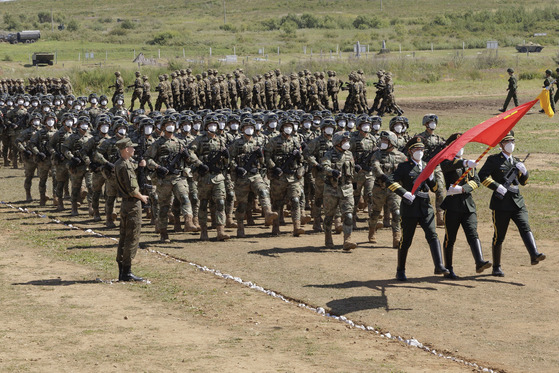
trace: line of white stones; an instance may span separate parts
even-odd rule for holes
[[[206,267],[168,254],[157,250],[148,249],[148,251],[157,255],[183,263],[187,263],[199,270],[210,273],[226,280],[231,280],[249,288],[261,292],[290,304],[296,304],[298,307],[306,309],[316,313],[321,316],[337,320],[347,324],[351,327],[378,334],[381,338],[385,338],[399,341],[411,346],[419,348],[438,357],[450,360],[473,368],[481,372],[496,373],[494,370],[480,366],[476,363],[457,358],[453,356],[448,356],[426,346],[414,338],[409,339],[405,339],[400,336],[393,336],[388,332],[382,333],[375,329],[375,327],[358,324],[344,316],[339,316],[328,313],[321,307],[314,307],[287,298],[283,295],[277,292],[262,287],[250,281],[244,281],[239,277],[223,273],[219,270]],[[44,214],[39,213],[35,211],[31,211],[26,208],[17,207],[0,200],[0,203],[24,213],[28,213],[36,215],[41,218],[47,218],[56,223],[65,225],[71,229],[81,230],[96,236],[116,241],[116,238],[106,236],[90,229],[84,229],[71,224],[65,223],[55,218],[51,218]]]

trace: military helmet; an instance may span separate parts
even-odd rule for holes
[[[401,123],[404,127],[404,130],[401,132],[405,132],[409,127],[409,123],[408,118],[407,118],[403,116],[396,116],[391,119],[389,123],[389,127],[390,131],[394,131],[394,127],[397,123]]]
[[[382,117],[378,116],[379,115],[375,115],[370,117],[371,123],[380,123],[378,124],[382,125]]]
[[[97,116],[95,121],[97,126],[99,127],[101,125],[106,124],[110,125],[111,123],[111,118],[107,115],[103,114]]]
[[[321,129],[325,129],[327,127],[332,127],[335,129],[337,126],[336,121],[331,117],[326,117],[328,118],[324,118],[321,123],[320,126]]]
[[[142,128],[149,125],[154,126],[155,126],[155,122],[152,118],[146,117],[146,118],[141,119],[139,124],[140,128]]]
[[[91,124],[91,120],[89,116],[87,115],[80,115],[77,120],[77,126],[88,123],[86,124],[90,125]]]
[[[545,72],[546,75],[551,75],[552,73],[553,72],[549,69],[548,68]]]
[[[433,121],[438,124],[438,116],[435,114],[426,114],[423,118],[422,123],[424,126]]]
[[[120,71],[115,71],[115,73],[113,73],[117,76],[120,76],[121,75]]]
[[[248,117],[243,119],[240,125],[240,126],[241,131],[244,127],[250,126],[255,127],[256,125],[256,121],[252,118],[251,118]]]
[[[339,131],[334,134],[332,140],[333,146],[338,146],[342,143],[344,139],[349,139],[350,137],[350,132],[346,131]]]
[[[514,73],[514,69],[512,68],[508,68],[507,71],[509,73]]]
[[[113,121],[113,129],[115,130],[119,128],[120,127],[128,127],[128,123],[125,118],[119,117],[115,117]]]
[[[240,117],[236,114],[230,114],[227,119],[227,123],[240,123]]]
[[[147,75],[143,75],[142,78],[142,80],[146,81],[147,79],[148,81],[148,76]]]
[[[186,124],[192,124],[193,120],[192,116],[185,114],[180,114],[178,118],[178,123],[179,125]]]
[[[398,142],[397,137],[393,132],[384,130],[380,132],[380,139],[387,138],[392,147],[396,147]]]
[[[205,128],[210,124],[218,124],[218,120],[216,116],[212,114],[211,114],[204,116],[204,128]]]
[[[35,111],[30,115],[28,123],[30,125],[32,125],[35,120],[38,120],[38,123],[35,125],[39,126],[41,123],[42,119],[42,115],[40,112],[36,111]]]
[[[356,121],[356,125],[359,126],[366,123],[371,124],[372,122],[372,117],[370,117],[366,114],[361,114],[363,115],[358,116]]]
[[[136,71],[135,74],[136,77],[139,77],[141,75],[140,71]]]

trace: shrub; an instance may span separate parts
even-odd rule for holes
[[[370,16],[361,15],[357,16],[353,23],[354,28],[359,29],[364,29],[377,28],[380,26],[381,22],[377,17],[373,16]]]
[[[38,13],[38,21],[41,23],[48,23],[52,21],[51,14],[48,12],[42,11]]]
[[[3,19],[7,30],[14,30],[19,29],[19,22],[15,17],[8,13],[5,13]]]
[[[74,32],[78,30],[79,26],[77,22],[78,21],[72,20],[70,21],[69,21],[66,27],[67,30],[71,32]]]
[[[109,35],[116,36],[124,36],[127,34],[127,30],[122,28],[113,28],[109,33]]]
[[[133,21],[127,19],[123,21],[122,20],[121,27],[122,29],[129,30],[135,29],[136,25]]]
[[[10,56],[12,55],[6,54],[2,60],[8,62],[9,62],[13,61],[12,57]]]
[[[157,34],[156,34],[152,40],[148,41],[148,44],[157,45],[169,45],[171,41],[176,35],[175,33],[167,31],[164,31]]]

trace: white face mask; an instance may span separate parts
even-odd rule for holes
[[[244,129],[244,133],[249,136],[252,136],[254,133],[254,128],[252,127],[248,127]]]
[[[295,132],[296,131],[297,133],[299,126],[298,124],[294,124],[293,127]]]
[[[69,100],[68,102],[67,100],[67,105],[70,106],[74,105],[73,104],[73,100]]]
[[[30,105],[29,101],[25,101],[24,104],[25,107],[28,107]]]
[[[77,118],[75,117],[71,120],[73,120],[73,124],[76,124],[77,122]]]
[[[119,100],[121,99],[117,100],[117,104],[120,105],[124,104],[123,103],[123,100]]]
[[[11,101],[7,101],[7,105],[10,106],[14,105],[13,104],[13,102]]]
[[[403,127],[401,124],[397,124],[395,125],[394,126],[394,132],[398,133],[402,133]]]
[[[239,124],[237,123],[232,123],[230,126],[231,130],[233,131],[237,131],[239,127]]]
[[[275,121],[271,121],[273,122],[269,122],[268,125],[271,129],[275,129],[277,126],[277,122]]]
[[[55,100],[54,103],[55,106],[58,106],[62,103],[58,100]]]
[[[32,122],[32,125],[35,126],[39,126],[41,123],[42,122],[38,119],[34,119]]]
[[[388,149],[389,145],[388,147],[388,143],[384,142],[381,142],[380,147],[380,149],[384,150]]]
[[[47,119],[46,124],[48,124],[46,125],[50,127],[54,126],[55,122],[55,120],[53,119]]]
[[[321,121],[320,119],[314,119],[313,121],[313,125],[315,126],[319,126]]]
[[[151,135],[153,131],[153,126],[149,125],[151,126],[145,126],[144,129],[144,134],[147,135]]]
[[[355,128],[355,122],[348,122],[347,127],[347,128],[351,129]]]
[[[456,153],[456,157],[462,157],[462,156],[464,152],[464,148],[462,148]]]
[[[100,128],[100,132],[104,134],[108,133],[109,131],[109,125],[102,125]]]
[[[89,127],[88,124],[82,124],[81,126],[80,124],[80,129],[84,131],[87,131]]]
[[[331,135],[334,133],[334,128],[332,127],[326,127],[324,131],[326,133],[324,134]]]
[[[106,106],[108,102],[106,100],[102,100],[104,101],[101,101],[101,105],[104,106]]]
[[[193,128],[195,131],[199,131],[201,127],[202,126],[198,123],[194,123],[196,124],[193,124]]]
[[[417,162],[421,161],[422,157],[423,159],[424,151],[422,150],[418,150],[412,153],[414,154],[412,155],[413,159]]]
[[[51,111],[50,107],[45,107],[42,109],[44,110],[42,111],[47,113]]]
[[[369,133],[371,130],[371,126],[369,124],[365,124],[361,126],[361,130],[366,133]]]
[[[225,124],[227,123],[224,122],[219,122],[219,129],[222,130],[225,128]]]
[[[37,107],[38,106],[38,102],[35,101],[30,104],[34,107]]]
[[[24,100],[18,100],[17,103],[19,105],[23,105],[24,104]]]
[[[437,126],[437,123],[433,121],[431,122],[429,122],[428,126],[431,130],[435,130]]]
[[[74,123],[75,122],[71,119],[69,119],[65,121],[65,126],[70,127],[72,127]]]
[[[347,141],[343,143],[341,147],[344,150],[348,150],[350,149],[350,145],[349,141]]]
[[[214,133],[215,133],[217,129],[217,125],[215,124],[209,124],[207,128],[208,131]]]
[[[312,125],[312,123],[307,121],[306,120],[303,124],[304,128],[306,129],[310,129]]]
[[[97,99],[93,99],[89,102],[91,102],[91,104],[97,104],[98,100],[97,102]]]
[[[173,125],[167,125],[165,128],[166,132],[168,132],[173,133],[175,130],[175,126]]]
[[[79,111],[80,109],[81,111],[81,105],[75,105],[75,107],[74,108]]]
[[[255,126],[255,130],[260,131],[262,128],[263,124],[261,123],[256,123]]]
[[[509,142],[505,144],[504,149],[507,153],[513,153],[513,152],[515,148],[515,143],[511,142]]]
[[[122,128],[119,128],[117,131],[117,133],[123,136],[126,134],[126,129]]]
[[[338,121],[338,126],[341,128],[345,128],[346,126],[346,121]]]
[[[372,128],[374,128],[372,129],[376,131],[380,130],[381,126],[380,124],[376,123],[374,124],[373,124]]]
[[[288,135],[290,135],[293,131],[293,127],[289,126],[283,128],[283,132]]]
[[[184,125],[183,127],[183,131],[186,132],[190,132],[191,130],[191,125]]]

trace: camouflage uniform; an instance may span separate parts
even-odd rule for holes
[[[121,78],[121,73],[117,71],[115,74],[116,78],[115,79],[115,84],[111,87],[114,87],[115,90],[112,99],[113,105],[116,100],[117,95],[123,95],[124,93],[124,81],[122,77]]]
[[[150,109],[150,111],[153,111],[153,106],[151,102],[151,86],[148,80],[148,77],[144,75],[142,78],[143,82],[142,93],[140,104],[140,107],[143,111],[145,108],[145,104],[147,103]]]
[[[34,175],[37,168],[37,163],[33,158],[33,154],[29,147],[29,142],[32,137],[38,130],[39,126],[30,125],[29,127],[20,132],[19,136],[16,139],[16,145],[17,149],[22,155],[24,163],[24,172],[25,174],[24,187],[26,194],[26,201],[32,201],[31,193],[32,179]]]
[[[336,77],[336,72],[334,71],[329,71],[328,73],[329,77],[327,83],[327,87],[328,95],[331,99],[333,104],[333,109],[334,113],[339,111],[339,106],[338,95],[340,87],[340,82],[339,78]]]
[[[4,135],[9,148],[4,149],[4,159],[6,165],[6,160],[8,153],[8,149],[11,155],[12,159],[11,158],[12,167],[16,169],[18,168],[18,151],[16,145],[16,140],[19,135],[20,131],[26,126],[27,111],[22,104],[16,107],[8,112],[5,119],[7,128]],[[23,98],[18,98],[18,101],[23,100]]]
[[[140,105],[142,109],[144,105],[141,105],[143,93],[144,83],[143,83],[141,78],[140,77],[140,73],[138,70],[135,74],[136,78],[134,84],[127,87],[131,88],[133,87],[134,89],[131,100],[130,111],[133,111],[134,107],[134,104],[136,100],[140,101]]]
[[[39,180],[40,205],[44,206],[46,202],[46,186],[49,174],[52,168],[51,155],[52,155],[49,150],[49,142],[56,132],[54,125],[52,127],[46,126],[35,133],[31,138],[29,144],[30,149],[36,157]],[[55,196],[55,172],[53,169],[52,185],[53,197]]]
[[[64,188],[68,183],[69,177],[69,172],[65,155],[63,150],[62,145],[72,134],[72,128],[63,123],[61,127],[51,138],[48,145],[54,166],[54,170],[56,185],[55,194],[58,202],[57,211],[61,211],[64,210],[63,198]],[[70,116],[66,120],[73,122]]]
[[[325,181],[324,186],[325,217],[324,220],[325,242],[326,247],[333,248],[332,231],[332,223],[337,210],[340,209],[342,215],[344,238],[343,250],[350,250],[358,246],[351,239],[353,224],[353,218],[352,214],[354,209],[353,196],[353,178],[355,166],[353,156],[348,146],[344,146],[344,142],[349,145],[349,134],[340,132],[334,135],[333,140],[333,148],[327,151],[321,161],[324,172]]]

